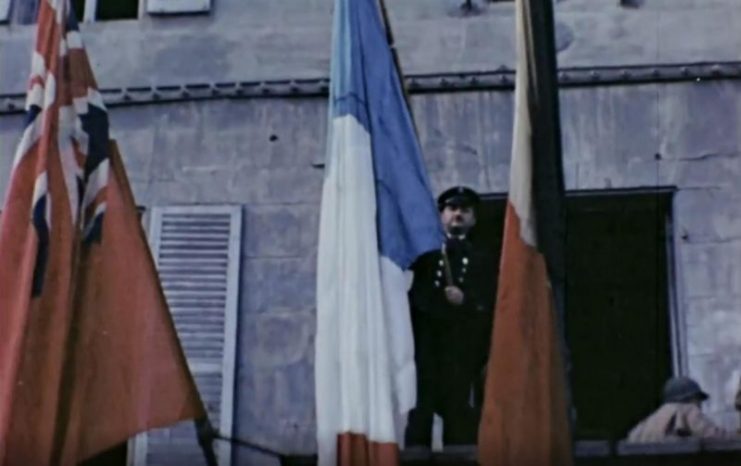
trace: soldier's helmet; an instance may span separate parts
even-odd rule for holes
[[[681,376],[679,377],[672,377],[664,384],[663,394],[664,402],[688,402],[698,400],[703,401],[710,397],[701,388],[699,384],[694,379],[687,377]]]
[[[444,191],[437,199],[438,209],[441,211],[447,206],[471,207],[476,208],[480,201],[480,197],[478,193],[472,189],[464,186],[455,186]]]

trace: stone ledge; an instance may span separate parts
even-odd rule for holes
[[[104,102],[110,107],[216,99],[322,97],[327,95],[329,88],[329,78],[276,80],[253,82],[206,82],[166,85],[100,89]],[[696,82],[714,80],[741,80],[741,61],[734,62],[614,67],[576,68],[563,68],[557,71],[560,87],[586,87],[674,82]],[[491,90],[510,90],[514,88],[514,70],[504,67],[491,71],[408,75],[404,79],[406,87],[411,94]],[[0,114],[24,113],[25,94],[0,94]]]
[[[577,466],[647,466],[662,465],[669,466],[706,465],[721,466],[737,464],[741,461],[741,437],[737,440],[691,440],[668,443],[636,444],[628,444],[623,441],[613,443],[607,440],[577,441],[574,452]],[[427,464],[454,466],[473,466],[477,464],[475,446],[456,446],[447,448],[439,452],[433,452],[426,448],[408,448],[401,453],[401,464],[411,466],[429,465]],[[304,456],[284,456],[281,460],[281,464],[287,466],[312,466],[316,464],[316,457],[311,455]]]

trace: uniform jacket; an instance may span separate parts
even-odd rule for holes
[[[460,306],[451,306],[445,297],[446,275],[441,249],[427,253],[419,258],[412,268],[414,272],[414,279],[410,294],[411,305],[415,311],[429,313],[469,312],[482,313],[492,313],[495,293],[494,264],[490,254],[482,250],[466,239],[447,241],[447,252],[454,284],[464,292],[464,303]]]
[[[665,403],[656,411],[642,421],[630,431],[627,441],[634,443],[655,443],[691,437],[696,438],[727,438],[736,435],[716,425],[703,413],[699,407],[692,403]]]

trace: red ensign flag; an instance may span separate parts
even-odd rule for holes
[[[189,371],[166,304],[120,159],[109,138],[107,113],[94,80],[69,0],[42,0],[28,92],[25,128],[17,151],[0,224],[0,465],[71,465],[123,441],[138,432],[206,414]]]

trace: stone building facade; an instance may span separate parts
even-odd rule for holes
[[[109,105],[113,138],[117,139],[139,204],[149,212],[171,205],[236,205],[242,213],[237,310],[235,386],[232,416],[234,437],[248,438],[281,451],[310,454],[314,448],[313,352],[316,249],[327,109],[326,96],[333,1],[211,0],[200,14],[156,14],[141,0],[137,19],[86,22],[81,28],[99,84]],[[741,28],[741,4],[736,0],[648,0],[628,9],[617,0],[561,0],[556,3],[558,57],[562,83],[561,104],[565,180],[568,190],[672,190],[669,282],[672,371],[695,376],[712,396],[706,410],[719,422],[734,429],[739,421],[731,402],[741,376]],[[428,169],[436,193],[453,184],[466,184],[485,193],[506,193],[513,115],[514,20],[512,3],[474,1],[469,9],[458,0],[386,0]],[[15,20],[12,3],[7,1],[10,21],[0,26],[0,193],[4,194],[23,118],[21,111],[34,29]],[[255,464],[258,458],[239,448],[233,448],[233,464]]]

